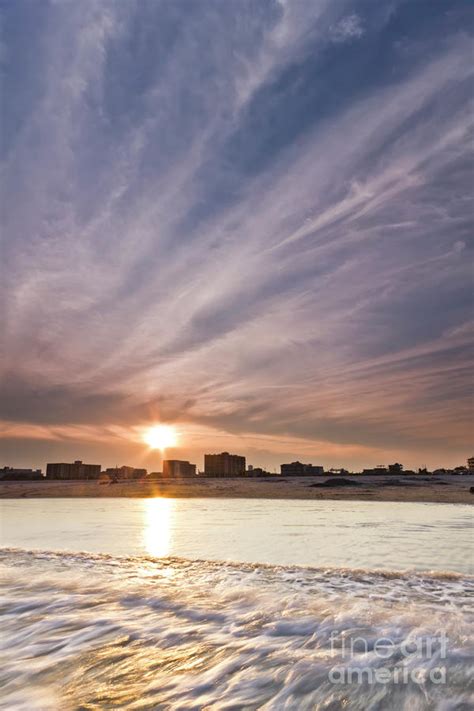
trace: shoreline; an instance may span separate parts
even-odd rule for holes
[[[269,480],[265,479],[211,478],[172,480],[157,480],[150,482],[127,481],[114,484],[85,481],[0,482],[0,499],[35,498],[151,498],[155,497],[178,498],[220,498],[326,500],[445,503],[474,504],[474,494],[470,493],[470,487],[474,485],[474,474],[461,477],[446,476],[422,482],[384,477],[377,481],[367,477],[361,478],[347,477],[353,484],[342,486],[320,486],[327,481],[331,481],[331,477],[319,477]]]

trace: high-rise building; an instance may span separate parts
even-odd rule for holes
[[[47,463],[46,478],[51,479],[69,480],[78,479],[93,480],[99,478],[101,471],[101,464],[84,464],[81,460],[77,460],[72,463]]]
[[[175,478],[196,476],[196,465],[192,464],[188,461],[176,460],[163,460],[163,469],[162,476],[165,477]]]
[[[230,454],[227,452],[223,452],[219,454],[205,454],[204,459],[205,476],[212,477],[225,477],[244,476],[246,472],[246,459],[242,456]]]

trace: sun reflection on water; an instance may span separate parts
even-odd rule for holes
[[[170,555],[171,543],[171,528],[174,511],[174,501],[166,498],[153,498],[144,500],[145,507],[144,512],[144,526],[143,535],[144,547],[149,554],[158,557],[164,557]]]

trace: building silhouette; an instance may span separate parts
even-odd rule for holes
[[[171,478],[192,477],[196,476],[196,465],[192,464],[188,461],[176,460],[163,460],[163,469],[162,476]]]
[[[223,452],[219,454],[205,454],[204,459],[204,474],[208,477],[228,477],[245,476],[246,470],[246,461],[245,457],[227,453],[229,452]]]
[[[41,469],[34,469],[14,468],[6,466],[0,469],[0,481],[16,481],[37,480],[41,480],[44,478]]]
[[[296,476],[305,476],[320,475],[324,474],[324,468],[321,466],[315,466],[311,464],[304,464],[298,461],[290,463],[281,465],[281,475],[289,477]]]
[[[388,467],[388,473],[394,475],[398,475],[403,473],[403,469],[404,469],[403,465],[399,463],[393,463],[395,464],[390,464]]]
[[[371,476],[372,475],[384,475],[388,474],[388,470],[386,466],[384,465],[378,465],[374,468],[369,468],[363,469],[362,474]]]
[[[251,465],[249,465],[247,470],[246,472],[246,476],[251,477],[259,477],[276,476],[270,472],[269,472],[261,467],[255,467]]]
[[[46,476],[47,479],[62,480],[72,480],[77,479],[90,480],[94,480],[99,478],[101,471],[101,464],[84,464],[81,460],[77,460],[72,463],[47,463]]]
[[[141,479],[147,476],[147,470],[143,468],[137,468],[129,466],[124,465],[120,467],[108,468],[105,470],[105,474],[113,481],[126,480],[134,480]]]

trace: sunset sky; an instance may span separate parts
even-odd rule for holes
[[[1,162],[1,314],[2,350],[0,416],[3,439],[0,466],[37,466],[79,458],[107,466],[126,463],[159,468],[159,455],[147,453],[142,428],[160,422],[176,425],[180,443],[169,455],[202,464],[203,452],[229,450],[270,469],[296,458],[318,464],[355,468],[400,460],[407,466],[461,465],[472,452],[471,330],[472,310],[472,88],[472,3],[453,0],[216,0],[0,1],[0,54],[2,89]]]

